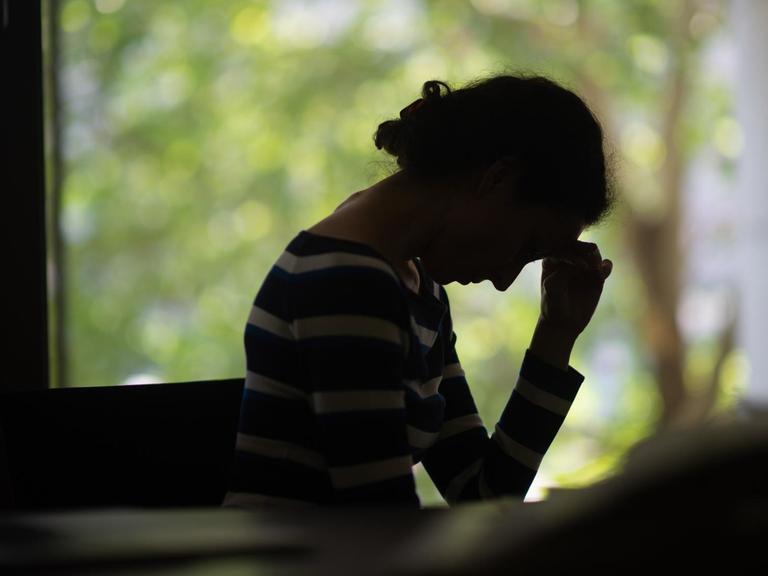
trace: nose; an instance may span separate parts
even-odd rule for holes
[[[504,267],[491,274],[490,279],[494,284],[499,283],[510,285],[518,277],[520,273],[527,263],[528,262],[515,262]]]

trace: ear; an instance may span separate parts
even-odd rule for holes
[[[490,164],[484,171],[481,177],[478,189],[478,196],[482,197],[497,190],[500,186],[505,188],[509,185],[514,183],[518,172],[516,159],[511,156],[503,156]]]

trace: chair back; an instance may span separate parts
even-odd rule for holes
[[[235,443],[244,378],[222,380],[175,383],[0,392],[0,508],[39,509],[120,506],[219,506],[225,494]]]

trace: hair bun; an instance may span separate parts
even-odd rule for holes
[[[424,102],[424,98],[419,98],[401,110],[399,114],[400,119],[404,120],[412,114],[422,106]]]
[[[401,110],[399,114],[399,120],[389,120],[380,124],[374,136],[374,142],[378,150],[383,149],[397,159],[397,163],[401,168],[407,165],[406,153],[414,136],[410,122],[418,109],[429,106],[430,102],[442,99],[442,88],[445,88],[446,95],[451,93],[451,88],[444,82],[437,80],[429,80],[423,84],[421,97],[415,100]]]
[[[451,93],[451,89],[449,85],[439,80],[428,80],[423,85],[422,92],[423,98],[429,100],[441,98],[441,87],[445,87],[447,96]]]
[[[398,158],[402,152],[403,130],[403,120],[389,120],[380,124],[375,134],[374,141],[377,149],[383,149],[390,154]]]

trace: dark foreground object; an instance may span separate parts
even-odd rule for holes
[[[0,447],[0,489],[6,510],[0,511],[0,573],[47,574],[298,574],[489,575],[563,572],[602,565],[630,573],[673,566],[693,569],[738,567],[761,573],[768,565],[768,421],[763,417],[659,435],[632,448],[621,473],[581,490],[557,490],[544,502],[528,503],[507,499],[420,510],[370,509],[243,510],[219,507],[235,436],[242,380],[203,383],[49,391],[3,395],[0,399],[0,428],[6,441]]]
[[[14,391],[0,393],[0,508],[33,509],[120,506],[169,507],[220,505],[223,499],[234,448],[244,379],[236,379],[168,384],[153,384]]]

